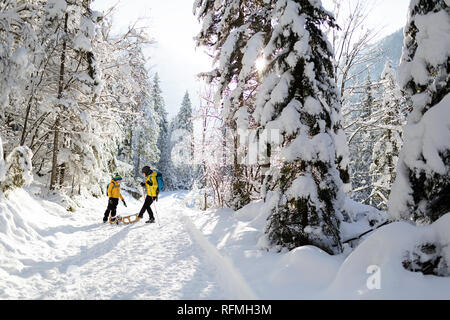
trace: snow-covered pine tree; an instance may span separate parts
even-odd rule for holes
[[[139,89],[136,96],[133,98],[138,114],[131,122],[133,135],[132,144],[132,153],[135,177],[139,175],[143,166],[155,163],[158,161],[160,153],[157,146],[159,131],[159,118],[152,100],[153,100],[150,80],[145,65],[146,61],[141,48],[138,43],[135,50],[130,51],[132,62],[131,75]],[[133,53],[133,51],[138,53]]]
[[[192,105],[188,92],[186,92],[182,101],[180,110],[172,121],[170,128],[171,156],[174,172],[176,176],[175,184],[175,188],[180,189],[190,189],[193,185],[195,172],[194,157],[193,123],[192,110]]]
[[[404,114],[406,107],[405,99],[398,86],[396,81],[395,72],[392,67],[392,63],[389,59],[386,63],[380,78],[380,86],[381,96],[379,105],[379,109],[375,110],[377,119],[376,124],[377,130],[374,143],[373,142],[372,162],[369,169],[372,183],[371,197],[374,198],[374,203],[381,209],[386,209],[391,187],[395,179],[396,167],[398,159],[398,155],[402,145],[402,127],[404,124]]]
[[[254,100],[256,91],[259,85],[257,68],[255,66],[255,62],[261,55],[262,48],[271,28],[269,11],[270,7],[270,2],[233,0],[229,1],[199,0],[194,3],[194,11],[202,22],[202,28],[197,38],[197,44],[208,47],[214,59],[215,68],[210,72],[203,74],[209,83],[213,84],[215,89],[215,103],[221,104],[224,129],[228,137],[229,163],[231,187],[227,194],[228,203],[235,211],[251,201],[250,190],[254,181],[250,178],[252,167],[245,163],[247,148],[247,143],[241,143],[248,135],[248,130],[253,127],[253,121],[251,117],[254,107]]]
[[[404,32],[405,37],[402,56],[399,68],[399,85],[412,99],[412,110],[407,119],[407,125],[403,128],[404,144],[400,154],[397,170],[397,177],[393,186],[389,200],[389,212],[394,219],[414,220],[418,223],[430,223],[450,211],[450,86],[449,82],[450,60],[450,4],[448,0],[411,0],[408,17]]]
[[[176,117],[175,124],[175,128],[186,131],[186,134],[191,135],[193,134],[192,110],[192,105],[189,94],[186,90],[182,100],[180,109]],[[189,154],[193,155],[193,142],[190,138],[190,144],[191,148],[189,150]]]
[[[131,130],[132,134],[131,147],[134,170],[133,170],[135,178],[140,176],[140,172],[143,166],[155,163],[159,157],[159,152],[157,148],[157,140],[159,129],[157,125],[157,116],[154,110],[153,110],[148,96],[143,91],[141,99],[137,118],[132,121],[132,126]]]
[[[367,76],[366,81],[364,85],[364,95],[362,100],[360,109],[358,113],[362,123],[369,122],[371,121],[371,118],[375,108],[374,107],[376,100],[374,87],[375,85],[371,78],[370,73],[368,73]]]
[[[169,190],[173,189],[173,169],[170,151],[171,150],[170,146],[169,125],[167,117],[167,112],[165,108],[165,104],[160,86],[160,81],[158,73],[154,75],[150,96],[151,102],[159,120],[159,133],[157,143],[157,147],[160,153],[158,163],[157,161],[156,167],[164,176],[165,189]]]
[[[339,172],[340,177],[343,183],[342,190],[347,193],[350,193],[352,188],[351,178],[350,155],[349,146],[346,133],[343,127],[344,125],[344,119],[341,111],[340,102],[338,104],[337,100],[334,105],[332,113],[334,118],[333,131],[333,137],[335,148],[336,153],[335,158],[336,165]]]
[[[273,25],[270,41],[264,49],[264,53],[269,63],[259,94],[255,118],[265,130],[279,130],[281,137],[280,163],[271,166],[269,178],[265,180],[266,190],[273,190],[278,199],[270,217],[267,232],[271,243],[291,249],[298,246],[309,244],[315,245],[330,253],[341,252],[340,222],[343,218],[342,209],[344,194],[341,188],[343,183],[336,165],[336,145],[334,139],[335,129],[340,109],[338,93],[334,81],[331,47],[322,30],[322,26],[336,27],[333,17],[316,1],[308,0],[284,0],[274,2]]]

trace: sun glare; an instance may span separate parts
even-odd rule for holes
[[[263,57],[259,57],[255,62],[255,66],[258,72],[260,72],[264,71],[265,68],[267,64],[265,59]]]

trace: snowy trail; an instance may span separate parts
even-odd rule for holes
[[[101,220],[105,206],[106,199],[91,199],[86,207],[75,213],[68,219],[61,219],[59,224],[40,231],[41,239],[32,241],[43,241],[52,245],[50,250],[42,245],[34,244],[34,256],[19,259],[23,268],[0,268],[0,275],[5,271],[9,274],[8,281],[0,285],[0,298],[5,299],[231,299],[240,298],[254,299],[254,295],[237,272],[200,233],[183,213],[179,200],[180,194],[171,193],[162,197],[157,203],[157,218],[160,224],[145,224],[142,220],[137,223],[129,225],[116,225],[102,224]],[[127,197],[128,208],[119,205],[118,213],[133,213],[139,211],[141,203]],[[149,216],[145,212],[144,221]]]
[[[221,255],[217,249],[207,239],[194,225],[187,216],[182,216],[182,220],[189,231],[192,237],[204,251],[210,263],[215,266],[218,271],[218,278],[222,287],[226,289],[229,293],[237,299],[257,299],[256,295],[250,287],[246,283],[246,282],[242,276],[236,269],[229,258]]]

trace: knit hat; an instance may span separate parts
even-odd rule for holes
[[[118,174],[116,173],[114,177],[113,178],[114,181],[118,181],[122,180],[122,177]]]

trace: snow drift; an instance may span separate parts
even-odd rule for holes
[[[365,298],[376,299],[450,299],[450,277],[445,278],[409,271],[404,267],[410,258],[411,253],[417,251],[417,247],[427,243],[437,244],[441,248],[442,260],[442,268],[446,261],[450,261],[450,212],[431,225],[418,227],[405,222],[395,222],[381,228],[375,232],[364,241],[346,258],[334,280],[324,293],[327,297],[349,299]],[[376,283],[371,286],[370,282],[376,277]]]
[[[332,256],[314,246],[303,246],[290,251],[284,250],[278,253],[276,248],[270,249],[263,231],[269,213],[267,209],[269,205],[261,201],[256,201],[235,212],[229,209],[216,209],[203,212],[186,209],[187,213],[210,242],[214,244],[222,255],[229,257],[258,297],[262,299],[450,299],[450,277],[431,275],[425,275],[421,272],[413,272],[413,265],[419,261],[439,261],[435,274],[449,275],[450,249],[450,212],[431,225],[418,227],[405,222],[390,223],[363,237],[358,246],[353,250],[348,246],[343,254]],[[376,209],[347,200],[346,208],[356,223],[344,224],[344,235],[349,238],[372,228],[368,222],[381,215]],[[434,244],[435,254],[425,253],[419,249],[428,244]],[[386,217],[386,213],[382,212],[381,217]]]

